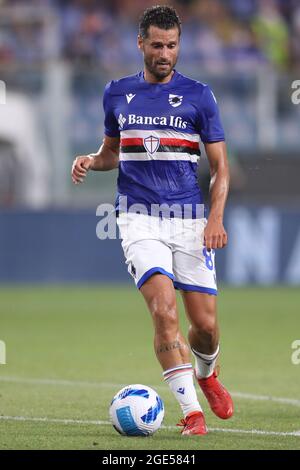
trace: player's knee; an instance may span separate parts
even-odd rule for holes
[[[192,329],[193,327],[194,332],[198,333],[202,335],[204,334],[209,337],[214,338],[217,333],[218,329],[218,327],[217,320],[215,315],[207,314],[202,316],[193,321]]]
[[[162,303],[158,302],[153,306],[152,313],[153,318],[155,327],[155,330],[161,334],[168,336],[169,334],[172,335],[178,330],[178,319],[176,305],[174,302],[166,302],[168,301]]]

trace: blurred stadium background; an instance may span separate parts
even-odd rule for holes
[[[100,218],[95,209],[102,203],[115,203],[117,171],[89,174],[83,186],[72,186],[70,173],[73,157],[97,150],[103,137],[102,93],[106,81],[139,71],[143,65],[136,44],[138,18],[145,7],[162,2],[126,0],[0,0],[0,346],[7,345],[7,365],[0,365],[0,448],[71,448],[134,449],[199,448],[198,439],[182,442],[177,430],[161,429],[154,441],[122,440],[108,424],[108,404],[121,385],[139,382],[154,386],[161,393],[166,405],[166,424],[173,427],[180,413],[167,388],[161,384],[161,370],[153,355],[151,321],[143,301],[127,272],[119,240],[98,240],[96,231]],[[217,253],[219,283],[226,286],[219,299],[222,340],[223,376],[235,399],[236,413],[230,423],[220,423],[204,406],[211,432],[200,448],[299,448],[299,350],[291,362],[292,346],[299,335],[299,289],[291,287],[300,285],[300,105],[292,103],[293,83],[300,79],[300,4],[298,0],[178,0],[168,2],[176,7],[183,21],[183,32],[178,71],[211,85],[218,100],[226,133],[232,177],[225,224],[229,234],[229,246]],[[203,152],[199,167],[199,183],[207,190],[209,180],[207,163]],[[185,332],[188,327],[180,308]]]
[[[27,281],[129,281],[118,240],[100,241],[96,238],[96,207],[103,202],[114,203],[116,172],[90,174],[83,186],[72,186],[70,175],[71,163],[75,155],[88,153],[97,149],[102,141],[103,129],[102,93],[105,83],[114,78],[133,73],[142,68],[142,60],[136,46],[138,16],[153,1],[141,0],[138,4],[133,0],[0,0],[0,79],[6,84],[6,104],[0,104],[0,280],[4,282]],[[219,280],[233,284],[262,284],[285,283],[298,284],[300,280],[300,195],[299,182],[300,160],[300,105],[292,104],[292,83],[300,77],[300,6],[297,0],[178,0],[173,2],[183,20],[183,32],[180,58],[177,68],[182,72],[211,85],[218,99],[226,132],[233,181],[225,220],[231,240],[227,250],[218,254]],[[200,183],[207,188],[208,174],[206,159],[202,157],[199,170]]]

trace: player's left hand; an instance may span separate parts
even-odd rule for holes
[[[223,225],[222,221],[211,218],[208,218],[208,221],[204,230],[204,245],[208,251],[212,249],[222,248],[226,246],[228,240],[227,233]]]

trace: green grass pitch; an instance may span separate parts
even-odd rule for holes
[[[300,319],[299,315],[300,293],[296,288],[255,288],[235,289],[224,287],[220,289],[218,310],[221,327],[221,379],[233,394],[235,405],[235,416],[227,421],[220,420],[212,414],[199,390],[200,401],[205,411],[207,424],[210,431],[206,436],[182,437],[175,425],[181,417],[181,410],[162,379],[161,370],[153,351],[152,322],[141,294],[132,286],[80,286],[46,287],[34,286],[30,287],[0,287],[0,339],[6,343],[7,365],[0,365],[0,449],[147,449],[162,450],[243,449],[300,449],[300,366],[291,362],[293,340],[300,339]],[[118,435],[109,423],[108,410],[112,397],[123,385],[141,383],[154,387],[165,402],[165,416],[163,427],[150,438],[129,438]],[[186,334],[188,325],[185,319],[181,298],[178,294],[182,330]]]

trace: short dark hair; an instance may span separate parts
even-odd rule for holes
[[[177,27],[179,32],[179,37],[181,34],[181,22],[178,16],[176,11],[173,7],[164,5],[157,5],[146,9],[143,13],[140,19],[139,26],[139,33],[142,38],[146,38],[148,35],[148,30],[151,25],[163,29],[167,30],[172,28]]]

